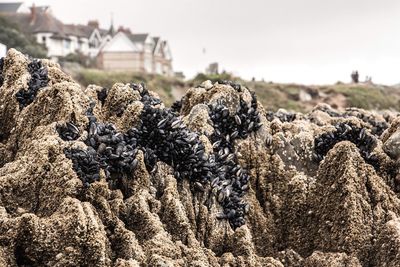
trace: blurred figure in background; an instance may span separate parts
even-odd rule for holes
[[[352,83],[358,83],[359,81],[359,75],[358,71],[353,71],[351,75]]]

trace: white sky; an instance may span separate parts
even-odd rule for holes
[[[160,36],[169,41],[174,59],[174,69],[184,71],[188,78],[205,69],[208,64],[215,61],[220,63],[220,67],[248,79],[252,77],[277,82],[293,82],[309,84],[334,83],[339,80],[348,81],[352,70],[358,68],[362,81],[366,75],[372,76],[374,82],[388,84],[400,83],[400,0],[130,0],[115,0],[111,1],[97,0],[36,0],[36,5],[50,5],[55,16],[67,23],[86,23],[90,19],[98,19],[102,27],[109,28],[111,13],[113,13],[115,26],[123,25],[131,28],[133,32],[148,32],[155,36]],[[34,1],[24,1],[29,5]],[[205,55],[202,48],[206,49]]]

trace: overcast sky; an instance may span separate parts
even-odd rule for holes
[[[189,77],[204,69],[211,62],[219,62],[221,68],[248,79],[255,78],[278,82],[293,82],[310,84],[333,83],[339,80],[348,82],[352,69],[359,70],[361,79],[370,74],[376,83],[394,84],[400,82],[400,0],[394,0],[165,0],[115,0],[111,1],[95,0],[70,0],[66,1],[46,0],[36,0],[36,5],[51,5],[55,16],[68,23],[85,23],[90,19],[98,19],[102,27],[109,28],[111,14],[113,14],[115,26],[123,25],[131,28],[133,32],[148,32],[155,36],[160,36],[168,41],[172,50],[174,70],[183,71]],[[29,5],[34,1],[25,1]]]

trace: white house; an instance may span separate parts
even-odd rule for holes
[[[129,29],[120,28],[117,34],[114,35],[113,26],[108,30],[101,29],[97,21],[91,21],[86,25],[65,24],[53,16],[50,7],[46,6],[31,6],[29,10],[18,12],[21,3],[17,3],[13,5],[0,5],[0,14],[4,16],[9,20],[18,25],[21,30],[31,34],[36,38],[37,42],[46,45],[48,52],[48,57],[55,59],[75,53],[79,53],[96,59],[99,67],[108,70],[115,70],[130,71],[171,76],[173,75],[171,51],[167,42],[158,37],[153,37],[148,34],[132,34]]]
[[[0,58],[4,57],[6,56],[7,48],[5,45],[0,43]]]
[[[162,40],[158,37],[154,37],[153,40],[154,40],[153,57],[153,73],[164,75],[172,76],[173,74],[172,63],[172,55],[167,41],[163,40]]]
[[[103,69],[108,70],[125,71],[140,72],[144,73],[165,75],[168,76],[173,75],[172,64],[172,57],[167,42],[160,39],[151,37],[149,34],[134,34],[124,31],[119,31],[112,39],[101,48],[98,57],[98,66]]]
[[[44,44],[48,50],[48,56],[52,58],[63,57],[69,54],[79,52],[86,56],[95,57],[102,45],[111,39],[111,37],[108,33],[108,31],[100,29],[98,23],[95,21],[91,21],[86,25],[82,25],[64,24],[59,20],[53,16],[50,7],[46,6],[32,6],[29,13],[9,12],[3,14],[11,21],[17,24],[21,29],[34,35],[38,43]]]

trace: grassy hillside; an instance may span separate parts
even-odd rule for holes
[[[308,86],[293,84],[280,84],[260,82],[248,83],[248,86],[256,92],[264,106],[270,109],[275,110],[281,107],[289,110],[300,111],[300,112],[309,111],[312,107],[321,102],[327,103],[336,108],[341,107],[354,107],[379,110],[388,109],[395,109],[399,110],[400,104],[400,90],[385,86],[366,84],[340,84],[325,86]]]
[[[303,112],[309,111],[317,104],[323,102],[327,103],[336,108],[351,107],[380,110],[389,109],[400,110],[400,89],[394,87],[371,84],[350,84],[338,83],[334,85],[326,85],[320,86],[316,85],[310,86],[295,84],[285,84],[257,81],[247,81],[225,74],[221,76],[215,75],[209,76],[201,74],[189,81],[189,85],[196,85],[207,79],[214,81],[223,80],[231,80],[242,84],[255,91],[260,102],[269,110],[275,111],[280,108],[294,111]]]
[[[82,69],[73,73],[74,78],[84,86],[91,84],[96,84],[105,87],[111,87],[114,83],[119,82],[127,83],[132,82],[143,82],[147,84],[148,88],[158,93],[166,105],[171,105],[176,98],[179,98],[187,88],[198,85],[208,79],[214,82],[221,80],[231,80],[244,85],[256,92],[259,100],[266,109],[275,111],[280,108],[282,108],[293,111],[304,112],[310,111],[317,104],[323,102],[327,103],[336,108],[345,107],[357,107],[367,109],[374,109],[378,110],[389,109],[400,110],[400,89],[392,87],[369,84],[347,84],[339,83],[334,85],[314,86],[309,86],[294,84],[282,84],[257,81],[255,82],[247,81],[234,77],[227,73],[219,75],[211,75],[199,74],[194,79],[184,82],[174,78],[168,78],[156,75],[145,75],[136,73],[122,72],[107,72],[99,70],[89,69]]]
[[[118,82],[125,83],[130,83],[132,82],[137,83],[144,82],[148,88],[154,91],[159,94],[159,95],[167,106],[171,105],[175,100],[175,98],[173,94],[173,90],[177,90],[185,86],[184,82],[177,79],[164,77],[159,75],[145,75],[136,73],[124,72],[109,72],[100,70],[90,69],[83,69],[78,71],[72,72],[72,76],[74,77],[76,81],[83,85],[85,87],[90,84],[94,84],[108,88],[112,87],[112,85]]]

